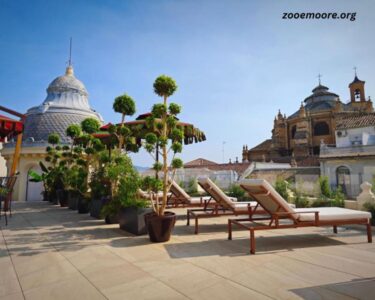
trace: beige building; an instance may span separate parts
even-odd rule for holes
[[[355,78],[349,85],[350,100],[346,103],[342,102],[337,94],[329,91],[329,88],[321,84],[314,88],[311,95],[304,99],[297,111],[288,117],[279,112],[274,121],[271,138],[250,149],[247,145],[243,146],[242,157],[242,161],[258,161],[293,162],[294,159],[299,166],[319,166],[319,161],[320,145],[322,140],[326,144],[336,145],[336,136],[335,134],[337,121],[341,113],[354,112],[373,112],[373,105],[370,98],[365,99],[365,82],[359,79],[355,73]]]

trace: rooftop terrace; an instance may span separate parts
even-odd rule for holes
[[[228,241],[226,231],[227,218],[201,219],[201,234],[193,235],[193,228],[187,227],[185,217],[186,209],[180,208],[174,210],[179,216],[171,241],[163,244],[151,244],[146,236],[134,237],[119,229],[117,225],[105,225],[102,220],[95,220],[86,215],[80,215],[68,209],[45,203],[15,203],[15,211],[8,227],[3,226],[5,221],[1,218],[0,253],[0,299],[191,299],[374,299],[375,289],[375,243],[368,244],[362,227],[339,228],[339,235],[334,235],[331,228],[313,227],[261,232],[257,233],[257,255],[249,255],[249,240],[247,231],[235,231],[233,241]]]

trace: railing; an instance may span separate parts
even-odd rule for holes
[[[362,156],[375,155],[375,145],[364,146],[362,145],[354,145],[350,147],[337,147],[329,145],[322,145],[320,148],[320,157],[322,158],[326,157],[341,156]]]

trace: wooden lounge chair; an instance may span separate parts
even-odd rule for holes
[[[333,226],[334,233],[337,233],[337,226],[352,224],[358,224],[365,225],[367,229],[367,239],[370,244],[372,241],[371,227],[370,223],[371,215],[369,212],[359,211],[336,207],[306,208],[294,209],[284,200],[266,180],[260,179],[249,179],[240,181],[240,186],[253,198],[259,203],[268,214],[266,217],[254,218],[251,214],[248,218],[238,219],[228,219],[228,239],[232,240],[232,225],[235,224],[250,231],[250,253],[255,254],[255,230],[268,230],[316,226]]]
[[[192,207],[196,206],[201,207],[208,207],[210,204],[211,199],[212,201],[212,197],[192,197],[188,194],[186,192],[182,187],[173,180],[174,181],[170,181],[171,186],[170,189],[171,194],[168,198],[168,204],[171,206],[178,207],[179,205]]]
[[[190,218],[195,218],[195,234],[198,234],[199,227],[198,220],[201,218],[208,218],[224,216],[229,215],[245,215],[259,213],[264,213],[264,212],[256,201],[246,202],[238,202],[228,196],[214,183],[208,178],[199,178],[198,183],[212,198],[215,202],[214,206],[210,208],[207,207],[202,209],[187,209],[187,225],[190,226]]]

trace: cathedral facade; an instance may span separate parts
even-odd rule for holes
[[[295,165],[306,166],[315,166],[319,165],[318,159],[320,151],[320,144],[334,145],[336,142],[335,132],[337,119],[344,114],[357,114],[373,112],[373,105],[370,98],[365,99],[365,81],[359,80],[356,73],[354,80],[349,84],[350,100],[348,103],[343,103],[340,99],[338,95],[330,91],[329,88],[321,84],[319,79],[319,85],[312,90],[312,94],[305,99],[298,110],[290,116],[283,115],[280,111],[274,120],[271,139],[267,139],[258,145],[250,149],[247,145],[243,146],[242,161],[261,161],[288,162]]]

